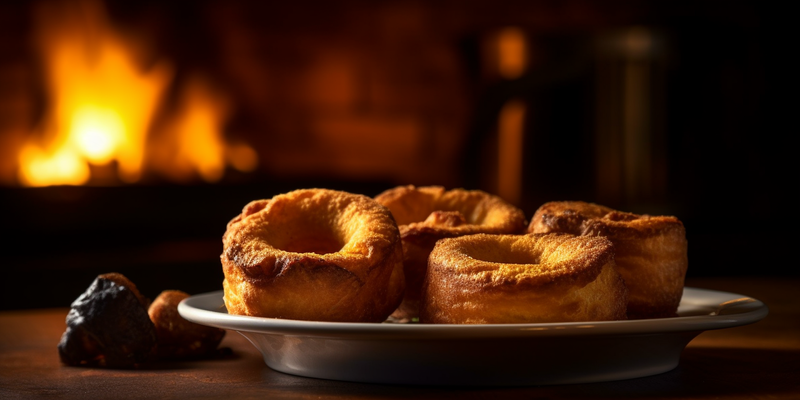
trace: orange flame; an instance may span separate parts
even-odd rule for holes
[[[39,140],[32,140],[25,145],[19,156],[20,165],[19,176],[21,183],[28,186],[42,186],[58,184],[86,184],[90,178],[89,164],[102,165],[116,160],[120,179],[125,182],[135,182],[140,178],[147,130],[160,99],[171,78],[169,66],[160,65],[148,71],[142,71],[128,50],[131,46],[111,29],[102,8],[98,3],[85,2],[62,7],[51,4],[40,13],[40,47],[43,54],[48,92],[51,97],[50,112],[44,123]]]
[[[242,144],[232,145],[225,142],[221,134],[222,123],[227,117],[229,105],[223,96],[214,90],[206,80],[196,77],[187,83],[183,90],[178,109],[172,119],[162,128],[158,139],[153,140],[148,150],[150,164],[162,174],[178,181],[188,181],[196,173],[207,182],[218,182],[221,178],[227,162],[240,171],[247,172],[254,170],[257,164],[257,155],[249,146]]]
[[[165,158],[174,160],[174,166],[163,166],[163,159],[146,155],[151,126],[173,75],[171,66],[159,63],[148,69],[143,68],[135,50],[142,47],[114,31],[99,2],[85,1],[79,3],[49,4],[39,16],[40,47],[44,62],[50,107],[36,138],[27,142],[19,153],[19,181],[25,186],[79,185],[91,182],[91,166],[115,166],[120,182],[131,183],[139,181],[145,168],[161,171],[183,171],[179,174],[167,173],[168,177],[179,180],[191,179],[193,169],[205,181],[213,182],[220,179],[226,165],[225,153],[235,146],[226,146],[221,133],[222,122],[227,115],[227,107],[215,101],[202,84],[194,84],[185,90],[186,96],[178,115],[170,119],[173,129],[163,131],[164,135],[177,137],[175,153]],[[254,169],[257,162],[254,151],[245,145],[252,154],[246,165],[231,164],[238,169],[246,171]],[[153,166],[146,165],[149,160],[160,164]]]

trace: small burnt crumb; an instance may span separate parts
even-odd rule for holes
[[[179,303],[190,295],[184,292],[176,290],[168,290],[162,292],[153,302],[148,311],[150,318],[155,326],[158,344],[157,354],[160,359],[167,359],[213,357],[217,356],[217,347],[225,334],[225,330],[201,325],[190,322],[181,317],[177,309]]]
[[[149,360],[154,356],[156,347],[156,330],[147,313],[148,302],[138,291],[135,285],[121,274],[111,273],[98,276],[86,291],[73,302],[66,319],[67,327],[58,346],[59,355],[63,363],[70,365],[103,366],[114,368],[131,368]]]

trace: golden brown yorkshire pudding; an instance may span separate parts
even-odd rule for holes
[[[385,320],[400,303],[404,287],[402,264],[402,247],[398,229],[388,209],[366,196],[325,189],[304,189],[278,195],[268,200],[253,201],[246,206],[241,214],[229,222],[223,238],[223,252],[221,259],[224,275],[224,301],[230,314],[305,320],[352,322],[380,322]]]
[[[442,187],[438,186],[417,187],[409,185],[396,187],[379,194],[375,199],[391,211],[399,227],[403,245],[406,292],[403,302],[393,316],[400,319],[413,318],[418,315],[420,294],[428,263],[428,257],[435,244],[439,239],[479,233],[506,234],[523,233],[526,225],[525,215],[521,210],[500,198],[478,190],[455,189],[447,191]]]
[[[615,247],[617,269],[624,279],[629,291],[628,315],[629,319],[654,318],[675,316],[682,296],[685,277],[688,265],[687,244],[684,225],[676,217],[641,215],[617,211],[601,205],[577,201],[547,202],[537,210],[529,226],[529,233],[563,232],[587,236],[604,236],[611,240]]]
[[[420,315],[420,322],[446,324],[529,323],[615,320],[626,319],[627,290],[614,265],[614,247],[608,239],[600,237],[584,237],[567,234],[494,235],[479,234],[439,240],[430,255],[429,266],[423,288]]]

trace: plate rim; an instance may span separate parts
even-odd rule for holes
[[[482,324],[470,325],[448,324],[408,324],[308,321],[233,315],[224,312],[223,291],[219,290],[191,296],[181,301],[178,306],[179,315],[191,322],[231,330],[266,334],[363,339],[406,339],[465,338],[544,337],[549,336],[643,334],[694,332],[727,328],[755,323],[769,315],[766,303],[752,297],[730,292],[690,287],[685,287],[681,302],[682,306],[701,306],[712,310],[716,306],[721,310],[726,302],[734,302],[732,307],[726,308],[725,312],[667,318],[615,321],[534,323],[524,324]],[[217,311],[202,304],[212,302],[217,303]]]

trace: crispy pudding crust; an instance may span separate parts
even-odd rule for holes
[[[675,316],[683,293],[684,280],[688,266],[687,245],[683,223],[674,216],[660,216],[640,215],[617,211],[607,207],[591,203],[576,201],[547,202],[537,210],[529,226],[529,233],[563,232],[586,236],[603,236],[611,240],[615,247],[617,269],[624,279],[629,291],[628,318],[633,319],[668,317]]]
[[[405,286],[402,263],[402,248],[398,228],[389,210],[369,197],[326,189],[303,189],[276,196],[271,199],[253,201],[246,206],[241,214],[229,222],[223,238],[223,251],[221,258],[225,278],[223,282],[225,304],[230,314],[305,320],[353,322],[380,322],[385,320],[400,303]]]
[[[550,234],[505,235],[479,234],[439,240],[431,254],[422,293],[420,322],[447,324],[530,323],[615,320],[626,319],[627,290],[622,279],[614,267],[614,247],[608,239],[600,237],[582,237],[569,234],[554,233]]]
[[[406,292],[403,302],[393,316],[402,319],[413,318],[418,315],[420,294],[428,263],[428,257],[437,241],[441,239],[479,233],[506,234],[524,233],[527,222],[522,211],[499,197],[477,190],[452,189],[448,191],[439,186],[416,187],[410,185],[396,187],[379,194],[375,199],[390,209],[399,227],[403,245]]]

